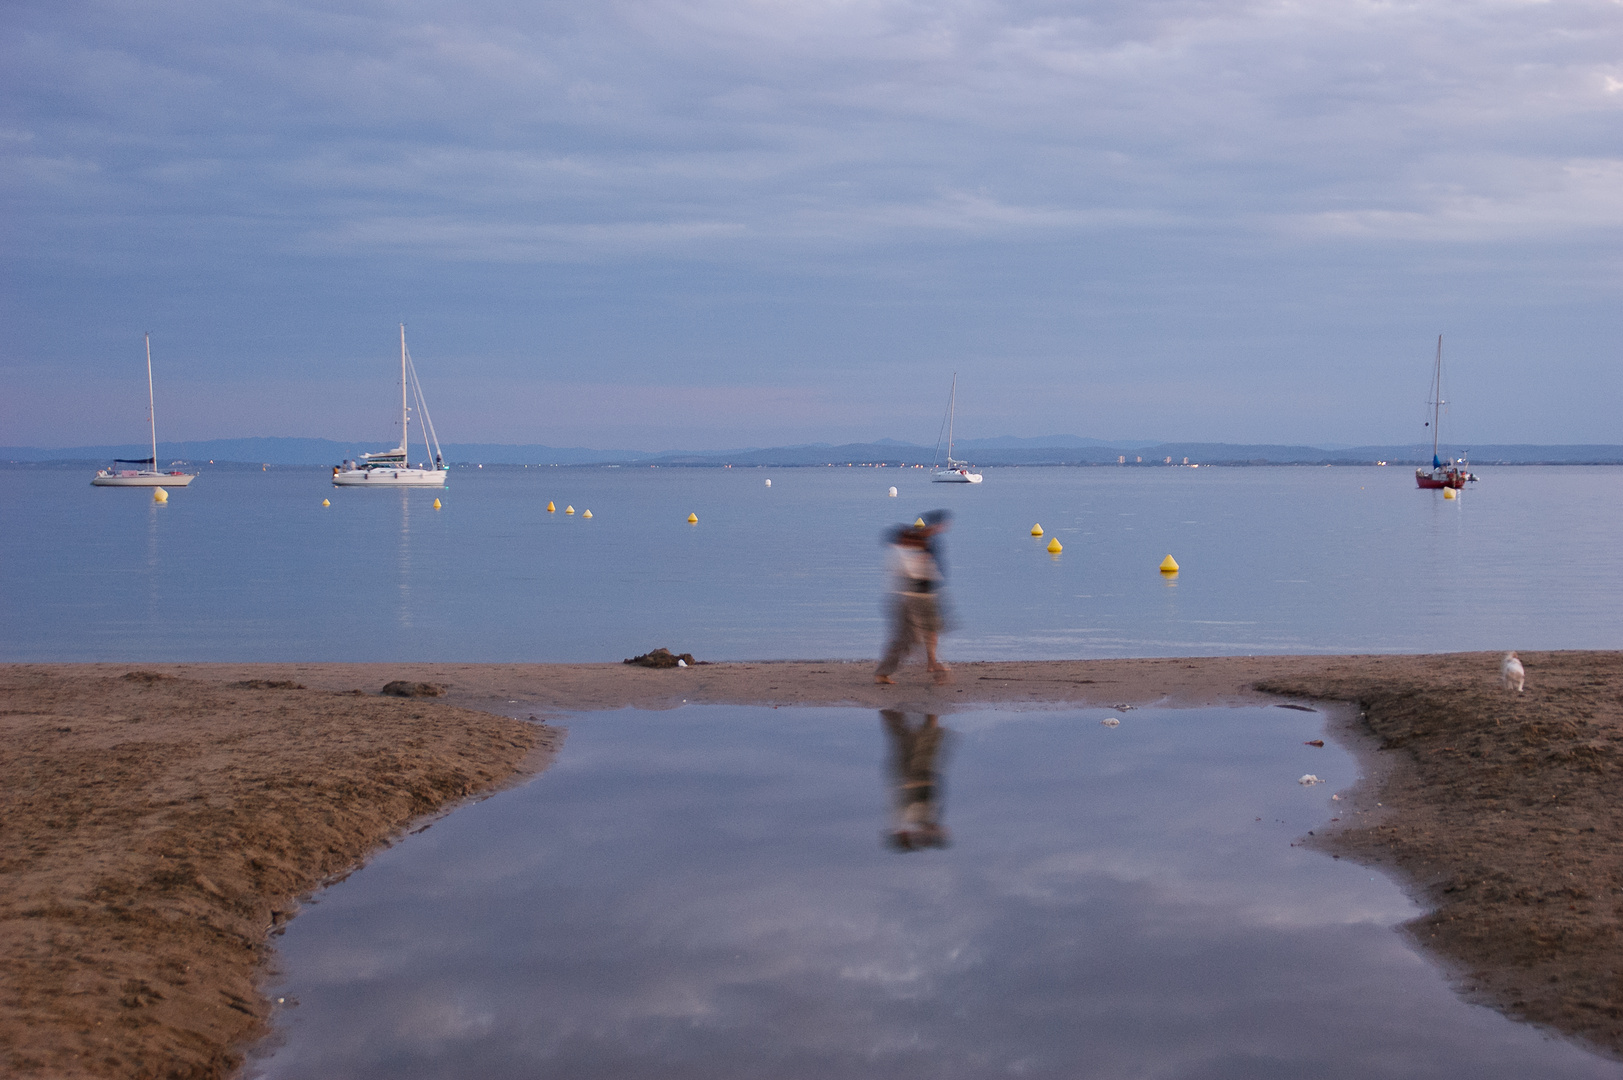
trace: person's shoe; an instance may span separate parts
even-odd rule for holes
[[[874,678],[875,683],[881,685],[894,685],[894,680],[890,677],[886,675],[876,674]]]

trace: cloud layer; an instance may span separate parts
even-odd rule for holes
[[[963,367],[980,371],[984,431],[1293,440],[1406,436],[1434,333],[1456,334],[1478,436],[1501,441],[1615,439],[1592,387],[1613,389],[1623,170],[1617,135],[1623,114],[1623,8],[1614,3],[1160,3],[662,2],[564,7],[501,3],[15,4],[0,24],[0,178],[7,203],[6,312],[20,333],[0,351],[29,404],[0,419],[26,443],[75,425],[60,382],[118,371],[126,341],[148,327],[168,333],[183,377],[183,435],[303,434],[294,408],[275,407],[263,432],[203,430],[211,410],[253,366],[274,365],[301,399],[340,367],[377,364],[383,330],[402,318],[421,329],[449,378],[495,380],[507,401],[581,383],[718,389],[718,404],[740,389],[906,402],[890,428],[859,415],[837,431],[782,410],[767,421],[800,437],[907,437],[930,420],[912,388]],[[608,401],[550,440],[625,443],[661,419]],[[756,441],[744,417],[723,417],[701,442]],[[1545,389],[1532,396],[1505,383],[1533,363]],[[508,426],[479,438],[531,439],[541,433]],[[474,403],[451,423],[482,424]]]

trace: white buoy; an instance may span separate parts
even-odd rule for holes
[[[772,486],[772,482],[769,478],[765,480],[765,486],[769,488]]]
[[[891,486],[888,490],[888,496],[893,498],[898,496],[898,490],[896,486]]]

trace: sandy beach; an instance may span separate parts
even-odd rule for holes
[[[546,722],[576,711],[700,703],[933,707],[1185,706],[1316,700],[1350,703],[1330,713],[1329,732],[1359,753],[1366,781],[1349,797],[1339,825],[1304,839],[1331,854],[1386,868],[1433,908],[1407,929],[1471,997],[1612,1054],[1623,1055],[1623,863],[1614,840],[1622,826],[1623,652],[1527,653],[1528,689],[1518,696],[1497,686],[1498,655],[1207,658],[961,664],[951,685],[934,687],[917,668],[904,668],[895,687],[873,685],[870,664],[829,661],[719,664],[660,671],[615,664],[165,664],[0,665],[0,830],[0,1068],[14,1076],[228,1077],[270,1014],[257,982],[271,959],[276,929],[297,911],[298,900],[431,816],[542,769],[564,735]],[[378,691],[395,679],[444,687],[443,697],[385,697]]]

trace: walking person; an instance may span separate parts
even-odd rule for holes
[[[889,534],[889,558],[892,578],[891,627],[890,640],[875,672],[875,683],[893,684],[892,675],[915,645],[923,645],[928,669],[939,683],[951,682],[950,668],[939,661],[936,653],[939,634],[943,626],[941,602],[944,576],[937,537],[947,529],[951,514],[939,509],[923,516],[923,525],[898,527]]]

